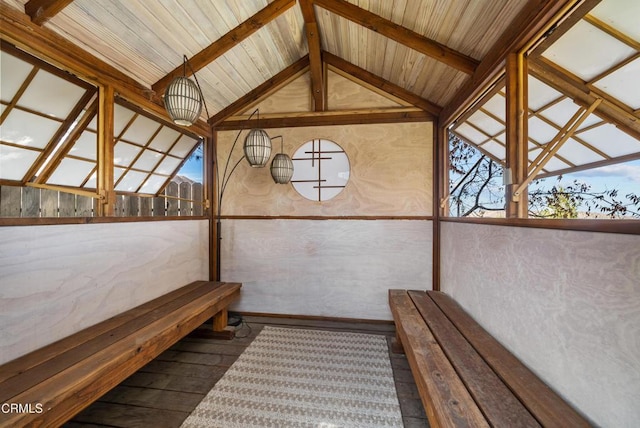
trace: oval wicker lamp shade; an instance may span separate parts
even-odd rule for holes
[[[271,140],[267,133],[262,129],[251,129],[247,135],[244,142],[244,151],[246,159],[252,167],[264,167],[267,163],[271,155]]]
[[[173,79],[166,89],[164,99],[165,107],[172,120],[177,124],[183,126],[189,126],[196,122],[200,116],[202,108],[202,100],[199,88],[192,80],[184,76],[180,76]]]
[[[293,175],[294,169],[293,163],[291,158],[287,154],[283,153],[279,153],[274,156],[272,161],[270,169],[272,177],[275,183],[280,184],[285,184],[289,183]]]

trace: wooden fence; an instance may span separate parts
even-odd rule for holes
[[[59,191],[29,187],[0,186],[0,217],[91,217],[95,215],[95,208],[96,200],[90,197],[76,195]],[[203,187],[201,183],[178,182],[172,181],[166,188],[162,196],[152,197],[129,195],[116,195],[116,216],[134,217],[143,216],[203,216]]]

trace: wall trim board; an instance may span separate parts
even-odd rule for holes
[[[205,220],[210,218],[207,216],[168,216],[156,217],[146,216],[144,217],[88,217],[42,218],[38,217],[30,218],[9,218],[11,217],[0,218],[0,227],[15,226],[29,226],[79,224],[93,224],[116,223],[146,222],[167,221],[182,221]]]
[[[240,215],[229,215],[227,216],[223,215],[220,219],[237,220],[422,220],[426,220],[433,221],[433,216],[262,216]]]
[[[297,314],[287,314],[267,313],[257,312],[237,311],[239,312],[231,311],[234,313],[240,314],[241,316],[264,317],[296,320],[317,321],[339,322],[359,324],[369,324],[394,325],[394,320],[372,319],[354,318],[344,317],[322,316],[317,316]]]
[[[444,222],[480,224],[500,226],[522,227],[582,231],[640,235],[640,220],[633,220],[613,219],[609,220],[587,219],[519,219],[514,218],[510,219],[502,218],[457,218],[450,217],[439,219]]]

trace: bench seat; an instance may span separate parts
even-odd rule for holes
[[[226,326],[227,306],[239,297],[241,284],[197,281],[35,351],[0,366],[0,402],[23,406],[20,412],[0,412],[0,426],[59,426],[209,319],[214,318],[214,329],[221,330]]]
[[[567,403],[485,330],[451,298],[444,293],[433,291],[410,291],[389,289],[389,301],[396,327],[397,339],[406,354],[431,426],[436,427],[488,426],[507,427],[589,427],[590,423]]]

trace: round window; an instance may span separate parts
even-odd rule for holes
[[[350,169],[349,159],[344,151],[337,143],[324,139],[314,139],[303,144],[295,153],[293,157],[294,167],[294,172],[291,182],[298,193],[309,200],[318,201],[326,201],[338,195],[346,185],[349,179]]]

